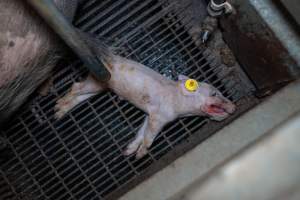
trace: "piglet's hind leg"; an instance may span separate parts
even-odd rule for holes
[[[96,80],[90,75],[89,75],[86,80],[82,81],[83,82],[74,83],[72,87],[70,92],[69,92],[63,97],[56,102],[55,109],[55,116],[56,118],[60,118],[78,104],[93,96],[102,91],[105,89],[101,83]]]

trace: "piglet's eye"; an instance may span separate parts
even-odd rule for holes
[[[215,91],[214,90],[211,94],[211,96],[215,97],[216,95],[217,97],[217,92]]]

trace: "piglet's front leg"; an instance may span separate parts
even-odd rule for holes
[[[145,119],[143,124],[139,130],[134,140],[129,144],[124,152],[125,155],[129,155],[135,153],[136,153],[136,158],[140,158],[147,154],[148,149],[152,144],[157,135],[162,129],[164,125],[170,121],[157,113],[155,114],[150,113]]]

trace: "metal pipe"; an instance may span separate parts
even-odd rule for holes
[[[85,66],[89,69],[92,74],[101,81],[108,81],[111,76],[109,72],[105,67],[98,56],[93,51],[82,38],[74,27],[57,8],[53,2],[53,0],[26,0],[38,13],[47,23],[65,42],[79,57],[83,61]]]
[[[207,10],[210,16],[215,17],[219,17],[225,14],[227,14],[232,13],[234,9],[233,7],[228,1],[224,0],[210,0],[209,4],[208,5]]]
[[[187,200],[220,200],[244,200],[263,199],[267,200],[282,199],[300,199],[300,175],[299,171],[300,165],[300,150],[299,146],[300,136],[300,113],[297,113],[268,133],[255,143],[249,146],[223,165],[215,169],[203,179],[198,181],[180,195],[178,199],[183,199],[182,196]]]

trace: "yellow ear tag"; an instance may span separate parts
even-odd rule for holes
[[[191,92],[195,92],[199,86],[197,81],[193,79],[190,79],[186,80],[185,84],[185,88],[189,91]]]

